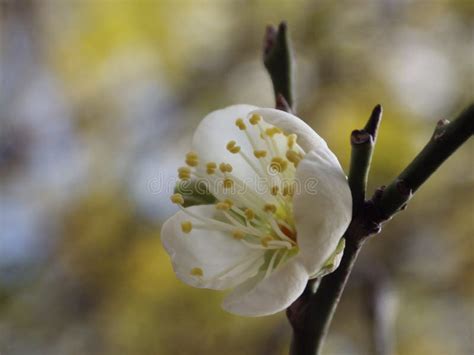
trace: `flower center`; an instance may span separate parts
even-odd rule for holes
[[[191,152],[186,155],[186,166],[178,169],[179,178],[183,180],[195,179],[203,182],[211,193],[217,198],[215,216],[211,218],[200,216],[182,207],[184,200],[182,195],[176,194],[171,197],[172,201],[180,206],[184,212],[197,221],[184,221],[181,226],[184,233],[191,233],[193,229],[219,230],[251,249],[260,249],[265,260],[262,267],[266,275],[298,252],[297,233],[293,217],[293,205],[292,200],[297,188],[295,178],[296,168],[306,152],[297,144],[297,136],[293,134],[286,134],[279,128],[264,122],[260,115],[254,114],[246,119],[240,118],[235,119],[236,128],[245,134],[245,147],[252,147],[250,152],[240,146],[238,140],[230,140],[224,148],[231,154],[240,156],[253,173],[258,182],[251,185],[237,176],[232,165],[226,162],[201,161],[197,153]],[[198,272],[190,270],[192,275],[202,276]]]

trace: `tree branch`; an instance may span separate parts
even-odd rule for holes
[[[465,109],[451,124],[444,121],[437,126],[431,139],[420,153],[397,178],[386,188],[378,189],[371,200],[365,201],[360,209],[356,209],[353,219],[344,236],[346,240],[346,246],[340,265],[336,271],[323,278],[317,291],[312,297],[307,299],[307,314],[297,319],[290,319],[294,332],[293,345],[290,354],[295,355],[310,355],[319,354],[326,334],[338,303],[363,242],[370,236],[377,233],[381,230],[381,223],[389,219],[406,204],[413,194],[443,162],[473,134],[474,116],[474,104]],[[360,153],[353,150],[353,154]]]
[[[354,130],[351,135],[351,142],[352,150],[350,168],[350,173],[348,179],[352,194],[353,200],[353,214],[361,207],[365,200],[367,181],[374,148],[378,129],[382,115],[382,107],[378,104],[373,110],[371,115],[364,129],[360,130]]]
[[[382,220],[387,219],[404,207],[415,191],[438,169],[441,164],[463,144],[474,132],[474,104],[472,104],[463,111],[451,123],[447,120],[440,120],[430,140],[420,153],[416,157],[394,181],[385,188],[381,197],[378,201],[377,207],[380,211]]]
[[[382,107],[378,104],[374,109],[364,129],[353,131],[351,137],[352,150],[351,157],[351,167],[348,179],[354,199],[353,208],[353,219],[344,236],[346,243],[342,260],[335,272],[323,278],[317,291],[311,295],[295,302],[298,307],[306,312],[298,312],[300,317],[288,317],[294,329],[290,355],[309,355],[318,354],[321,348],[332,318],[355,261],[362,245],[363,239],[359,237],[361,230],[366,230],[365,224],[361,224],[356,216],[360,216],[364,208],[365,193],[368,173],[382,113]],[[371,225],[371,233],[377,233],[380,229],[378,225]],[[287,313],[291,314],[294,305],[291,305]]]
[[[277,30],[274,26],[267,26],[266,32],[264,37],[263,54],[263,62],[272,80],[276,104],[276,107],[285,111],[290,112],[294,109],[293,94],[292,61],[292,52],[287,30],[287,26],[285,22],[281,22]]]
[[[348,180],[354,200],[352,221],[344,235],[346,245],[340,265],[336,271],[319,280],[310,280],[304,292],[287,310],[287,316],[293,328],[293,334],[290,355],[312,355],[319,354],[335,310],[362,245],[369,236],[380,232],[382,223],[388,220],[397,212],[405,206],[414,193],[444,161],[460,147],[474,132],[474,103],[466,109],[451,123],[445,120],[439,122],[431,139],[422,151],[393,182],[386,187],[378,188],[371,200],[365,201],[367,180],[373,151],[383,109],[379,105],[375,107],[364,129],[352,132],[351,139],[352,150],[351,157],[351,165]],[[294,109],[292,81],[292,55],[286,25],[283,21],[276,30],[273,26],[267,27],[264,42],[264,64],[272,80],[277,108],[290,112]]]

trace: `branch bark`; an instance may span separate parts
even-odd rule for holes
[[[277,29],[273,26],[267,26],[266,32],[264,37],[263,54],[263,62],[272,80],[276,104],[276,108],[289,112],[294,111],[293,88],[293,74],[292,70],[293,64],[293,60],[292,51],[287,30],[287,26],[285,22],[281,22]]]
[[[444,121],[438,124],[432,137],[425,147],[400,175],[387,187],[378,189],[372,198],[356,209],[351,223],[344,236],[346,240],[346,248],[339,269],[323,278],[317,291],[312,297],[306,298],[307,305],[299,305],[299,307],[307,309],[307,313],[296,319],[290,319],[294,332],[291,355],[319,355],[332,318],[358,254],[365,240],[370,236],[380,232],[382,223],[392,218],[394,214],[404,208],[413,194],[446,159],[452,154],[473,134],[474,126],[474,103],[466,109],[451,123]],[[363,150],[353,146],[353,154],[371,154],[370,148]],[[360,171],[365,172],[363,168],[358,166],[354,173],[363,176]],[[371,161],[368,157],[364,161]]]
[[[290,351],[290,355],[314,355],[320,354],[325,337],[348,278],[363,244],[368,237],[380,232],[382,223],[392,218],[394,214],[403,209],[416,191],[439,167],[444,161],[472,136],[474,129],[474,104],[470,104],[452,123],[444,119],[439,122],[431,139],[423,149],[398,177],[386,187],[379,188],[370,200],[366,200],[366,187],[372,157],[382,113],[380,104],[375,107],[364,129],[353,131],[351,135],[352,154],[348,181],[353,195],[353,218],[344,236],[346,243],[343,257],[337,270],[323,278],[309,281],[305,291],[287,310],[287,316],[293,328],[293,337]],[[283,21],[277,29],[271,25],[267,27],[264,42],[264,64],[272,80],[277,108],[289,112],[294,111],[292,65],[292,53],[286,25]]]
[[[352,152],[351,157],[351,169],[348,179],[353,197],[353,219],[344,236],[346,243],[342,260],[335,272],[323,278],[317,291],[313,294],[295,302],[298,307],[305,309],[305,312],[299,312],[300,317],[289,318],[294,330],[290,352],[291,355],[311,355],[319,353],[326,335],[332,318],[346,283],[364,240],[361,235],[378,233],[380,229],[379,224],[362,223],[361,218],[364,214],[366,207],[364,202],[368,173],[382,113],[382,107],[378,104],[373,110],[364,129],[353,131],[351,137]],[[291,313],[292,305],[289,313]]]

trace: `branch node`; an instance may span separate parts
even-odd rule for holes
[[[446,133],[446,129],[450,121],[446,119],[442,119],[438,121],[432,137],[433,140],[436,141],[440,140],[444,135]]]
[[[396,186],[397,189],[401,195],[405,198],[410,199],[413,195],[413,190],[411,189],[406,181],[401,179],[397,181]]]
[[[369,142],[373,143],[372,135],[368,132],[364,130],[354,130],[351,134],[351,144],[354,145],[359,145],[364,144]]]

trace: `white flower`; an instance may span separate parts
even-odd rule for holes
[[[186,166],[179,169],[179,177],[184,180],[195,179],[202,180],[217,199],[217,204],[183,208],[183,195],[175,194],[170,198],[182,209],[164,223],[161,234],[162,242],[171,259],[178,278],[191,286],[218,290],[233,289],[223,302],[223,309],[239,315],[258,316],[272,314],[287,308],[303,291],[308,280],[331,272],[338,266],[344,246],[342,236],[351,219],[352,201],[350,189],[340,164],[323,139],[298,117],[279,110],[243,105],[235,105],[211,113],[202,120],[193,136],[192,151],[186,155]]]

